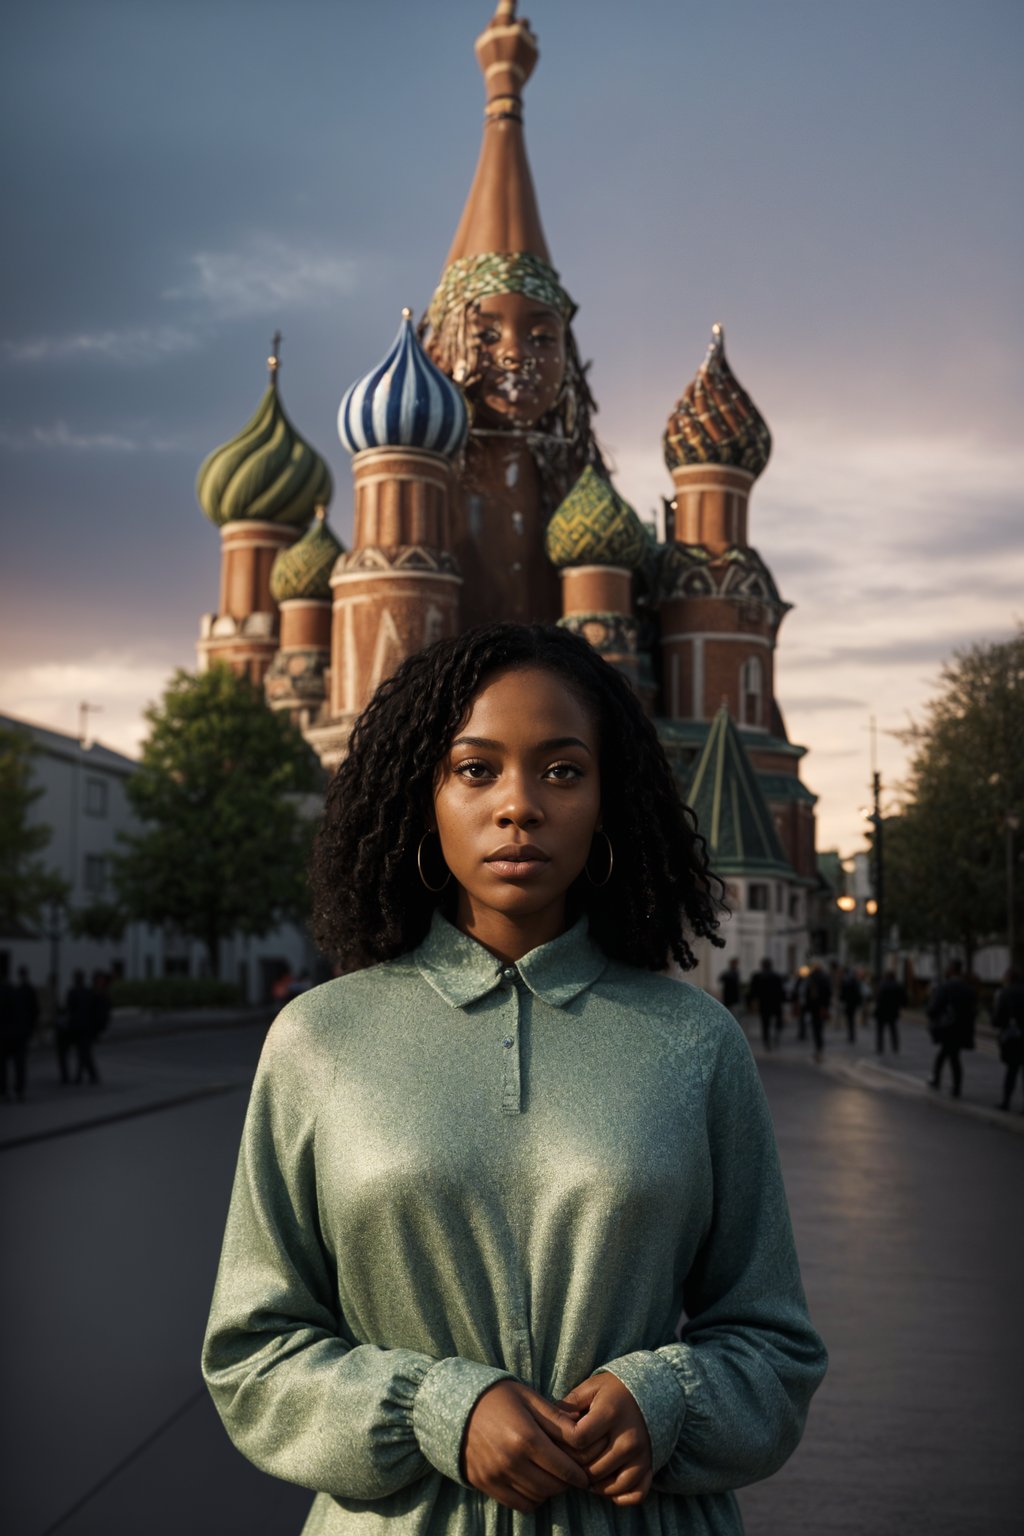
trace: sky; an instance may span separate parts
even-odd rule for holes
[[[773,456],[751,499],[750,535],[793,608],[781,629],[775,686],[791,738],[809,749],[801,773],[818,798],[819,848],[862,845],[874,716],[886,806],[896,805],[907,759],[897,733],[921,713],[954,649],[1009,638],[1024,618],[1024,294],[1024,6],[1017,0],[638,0],[528,0],[542,58],[526,93],[527,142],[552,259],[580,308],[574,326],[600,408],[595,425],[620,490],[646,518],[672,486],[660,452],[664,423],[721,321],[731,364],[773,429]],[[351,529],[351,475],[334,423],[341,393],[387,352],[404,304],[421,313],[438,278],[476,165],[483,95],[471,44],[493,9],[482,0],[37,0],[6,15],[4,44],[0,360],[0,710],[75,733],[82,700],[101,707],[90,728],[107,745],[134,752],[146,729],[142,714],[176,666],[194,667],[199,615],[217,604],[220,541],[195,502],[195,474],[205,454],[241,429],[263,391],[270,336],[282,330],[281,398],[295,425],[330,463],[337,484],[329,520],[346,543]]]

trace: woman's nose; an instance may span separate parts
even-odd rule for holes
[[[509,782],[506,793],[499,802],[495,811],[495,820],[500,827],[512,824],[522,827],[533,826],[543,820],[543,812],[532,785],[527,778]]]
[[[516,333],[504,337],[500,351],[501,362],[504,366],[513,367],[521,364],[523,357],[523,347],[520,339]]]

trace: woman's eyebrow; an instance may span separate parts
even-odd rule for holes
[[[535,751],[546,751],[562,749],[568,747],[578,747],[592,756],[591,748],[581,739],[571,736],[565,736],[548,739],[535,744]],[[505,744],[493,739],[471,736],[460,736],[451,743],[452,748],[464,745],[486,750],[502,750]]]

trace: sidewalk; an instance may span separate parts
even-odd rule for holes
[[[9,1098],[0,1103],[0,1150],[23,1145],[173,1107],[249,1085],[233,1067],[214,1059],[199,1061],[146,1051],[146,1043],[171,1036],[246,1029],[263,1034],[277,1011],[276,1004],[249,1008],[194,1009],[177,1013],[117,1009],[93,1050],[100,1078],[99,1084],[60,1082],[52,1030],[38,1031],[32,1041],[27,1062],[27,1091],[24,1103]],[[73,1078],[76,1066],[73,1049],[67,1062]]]
[[[787,1015],[779,1047],[766,1054],[761,1040],[760,1018],[748,1013],[740,1019],[756,1057],[789,1062],[812,1063],[816,1069],[873,1090],[898,1092],[924,1099],[944,1111],[970,1116],[1018,1134],[1024,1134],[1022,1086],[1019,1079],[1010,1113],[997,1108],[1002,1096],[1004,1068],[999,1058],[997,1038],[986,1020],[976,1028],[976,1049],[960,1053],[963,1070],[962,1098],[952,1099],[948,1063],[944,1068],[943,1085],[938,1091],[927,1086],[937,1050],[928,1033],[928,1022],[923,1012],[908,1009],[899,1020],[900,1052],[893,1053],[887,1032],[885,1052],[876,1054],[874,1019],[857,1028],[856,1041],[848,1042],[845,1018],[832,1017],[825,1031],[825,1049],[822,1063],[813,1063],[813,1041],[798,1039],[798,1025]]]

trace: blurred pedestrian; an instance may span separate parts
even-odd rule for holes
[[[928,1085],[940,1089],[944,1064],[949,1061],[952,1082],[951,1097],[961,1097],[963,1076],[960,1051],[974,1048],[974,1026],[977,1007],[975,988],[963,977],[963,962],[957,959],[951,962],[947,970],[947,978],[935,991],[928,1007],[932,1039],[939,1046]]]
[[[719,976],[720,996],[723,1005],[729,1009],[738,1020],[739,1016],[742,988],[738,957],[733,957],[729,962],[724,972]]]
[[[782,977],[774,971],[770,957],[762,959],[760,970],[752,977],[748,991],[748,1006],[759,1011],[761,1021],[762,1042],[766,1050],[771,1049],[773,1044],[778,1045],[782,1027],[784,992]]]
[[[96,1033],[96,1007],[93,989],[86,985],[84,974],[80,969],[73,973],[73,984],[68,994],[66,1006],[67,1029],[76,1057],[75,1085],[81,1084],[86,1076],[92,1084],[98,1084],[99,1076],[93,1054],[93,1045]]]
[[[819,1062],[823,1059],[824,1047],[824,1029],[829,1016],[832,997],[832,988],[828,976],[820,962],[815,962],[807,979],[806,990],[806,1011],[812,1034],[814,1045],[814,1061]]]
[[[852,967],[847,967],[843,973],[839,990],[840,1002],[845,1015],[849,1043],[856,1043],[857,1013],[861,1006],[862,1000],[861,985]]]
[[[875,1007],[876,1035],[876,1054],[883,1054],[886,1029],[891,1034],[893,1052],[898,1053],[900,1048],[898,1025],[900,1013],[907,1003],[905,989],[898,980],[894,971],[890,969],[885,974],[879,986]]]
[[[22,1042],[19,1020],[17,988],[5,978],[0,983],[0,1094],[5,1101],[8,1097],[8,1061],[12,1063],[13,1073],[14,1097],[19,1100],[24,1099],[26,1042]]]
[[[997,1107],[1005,1111],[1010,1111],[1013,1093],[1024,1059],[1024,979],[1018,969],[1011,967],[1006,973],[1003,986],[998,994],[993,1016],[993,1024],[998,1034],[1000,1054],[1005,1070],[1002,1098]]]
[[[803,965],[797,974],[792,991],[792,1010],[798,1026],[797,1039],[802,1042],[806,1040],[808,1031],[808,1024],[810,1015],[808,995],[810,968]]]

